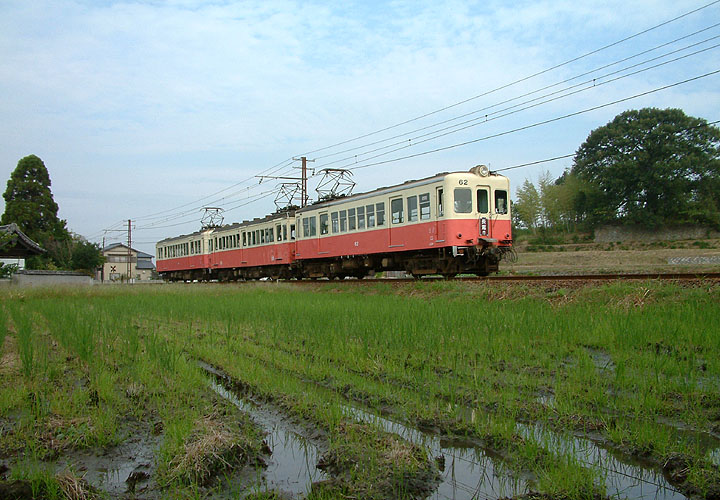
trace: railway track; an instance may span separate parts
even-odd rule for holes
[[[510,282],[530,282],[585,281],[645,280],[678,281],[710,280],[715,281],[720,280],[720,272],[716,273],[654,273],[632,274],[595,274],[573,275],[498,275],[483,277],[458,277],[450,279],[454,281],[475,282],[495,282],[499,281]],[[423,281],[427,282],[437,280],[445,280],[441,277],[427,277],[422,279],[408,278],[375,278],[336,280],[326,280],[328,279],[287,281],[289,283],[295,283],[300,285],[311,284],[336,284],[343,283],[352,284],[375,283],[397,283]]]

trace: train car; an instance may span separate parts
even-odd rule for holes
[[[276,213],[264,218],[210,229],[161,241],[157,245],[157,270],[164,278],[172,280],[227,280],[268,278],[342,278],[351,276],[360,278],[384,270],[404,271],[418,277],[435,273],[450,277],[460,273],[484,275],[497,271],[499,262],[505,254],[512,251],[511,220],[509,201],[509,182],[506,177],[489,172],[486,166],[476,166],[468,172],[445,173],[368,192],[314,204],[292,212]]]
[[[212,233],[212,229],[165,239],[156,244],[156,267],[159,274],[164,278],[172,280],[201,280],[205,278],[209,268],[209,262],[207,250]]]
[[[166,239],[156,245],[158,272],[165,278],[173,281],[182,280],[196,280],[200,281],[217,280],[221,281],[270,277],[275,279],[293,277],[295,256],[295,221],[293,212],[269,215],[264,218],[209,229],[190,235]]]
[[[439,274],[450,277],[460,273],[484,275],[497,271],[501,257],[512,248],[509,182],[506,177],[489,172],[486,166],[478,166],[467,172],[439,174],[435,176],[302,208],[295,212],[299,234],[296,246],[296,257],[302,264],[302,277],[362,277],[380,270],[401,270],[416,276]]]

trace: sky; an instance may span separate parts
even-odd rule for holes
[[[624,111],[643,107],[676,108],[712,122],[720,119],[720,72],[720,35],[720,1],[673,0],[389,1],[195,1],[3,0],[0,4],[0,185],[2,189],[21,158],[34,153],[44,161],[52,181],[52,192],[69,229],[97,243],[127,242],[127,219],[132,220],[133,247],[154,255],[157,240],[199,230],[204,206],[222,207],[226,224],[271,214],[280,180],[256,178],[260,174],[299,177],[299,156],[310,159],[309,196],[314,199],[322,168],[350,168],[356,193],[484,163],[508,176],[514,188],[547,172],[554,178],[572,166],[572,158],[548,159],[573,154],[591,132]]]

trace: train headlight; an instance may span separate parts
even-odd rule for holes
[[[471,172],[475,173],[475,174],[483,177],[487,177],[489,174],[489,168],[485,165],[477,165],[471,169]]]

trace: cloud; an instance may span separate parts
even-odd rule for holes
[[[0,138],[0,175],[7,177],[19,158],[32,152],[48,162],[61,210],[64,193],[82,185],[82,201],[67,201],[68,210],[95,203],[108,208],[94,223],[100,229],[113,211],[119,219],[147,213],[215,191],[292,156],[412,118],[515,81],[689,10],[693,7],[663,0],[583,2],[556,0],[515,2],[419,1],[362,2],[248,1],[95,2],[67,1],[9,1],[0,5]],[[482,143],[356,175],[365,188],[485,162],[521,162],[573,151],[590,130],[606,122],[622,109],[612,108],[565,124]],[[668,83],[717,65],[717,51],[703,57],[473,128],[429,144],[427,148],[459,142],[538,121]],[[397,129],[401,132],[506,100],[702,26],[714,8],[629,43]],[[717,86],[708,81],[643,100],[643,105],[684,106],[689,113],[713,118],[719,113]],[[91,196],[98,185],[129,196],[153,190],[112,181],[120,173],[130,173],[156,189],[157,197],[138,198],[128,207],[120,201],[105,204],[99,188],[96,202]],[[63,212],[68,221],[83,220],[80,233],[94,226],[89,217]],[[256,215],[273,207],[270,202],[258,207]]]

